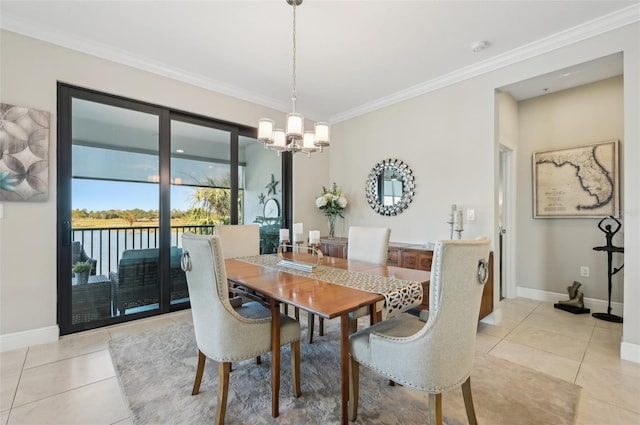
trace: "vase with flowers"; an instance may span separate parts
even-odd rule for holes
[[[316,200],[316,206],[328,217],[329,231],[329,238],[335,238],[335,222],[336,216],[343,218],[342,211],[347,207],[348,202],[341,189],[338,188],[336,183],[334,182],[331,190],[329,190],[323,186],[322,189],[322,193]]]

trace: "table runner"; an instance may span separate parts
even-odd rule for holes
[[[298,275],[308,277],[330,283],[383,295],[385,299],[384,307],[382,313],[384,319],[397,315],[419,305],[422,301],[423,295],[422,284],[418,282],[375,275],[332,267],[319,265],[311,272],[295,269],[279,265],[280,258],[275,254],[268,254],[264,255],[239,257],[234,259]]]

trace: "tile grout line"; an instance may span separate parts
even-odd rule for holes
[[[30,348],[31,347],[27,347],[20,371],[17,384],[16,385],[8,412],[7,418],[7,422],[5,423],[9,424],[9,421],[11,417],[11,414],[13,410],[15,401],[22,377]]]
[[[576,382],[582,368],[584,359],[586,357],[586,353],[590,346],[594,335],[596,326],[595,322],[594,322],[589,339],[585,347],[585,349],[582,356],[580,360],[578,369],[574,378],[574,382],[573,383],[577,385]]]
[[[28,406],[32,404],[41,402],[63,394],[68,393],[80,389],[85,388],[92,385],[112,379],[117,378],[115,375],[113,376],[107,377],[93,382],[81,385],[77,387],[67,389],[54,394],[49,395],[35,400],[30,401],[19,406],[12,407],[10,410],[11,411],[17,408],[22,408]]]

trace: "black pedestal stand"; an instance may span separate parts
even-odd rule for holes
[[[580,307],[569,305],[559,303],[555,303],[554,306],[555,308],[570,312],[574,314],[586,314],[590,312],[589,308]],[[599,313],[593,313],[595,314],[593,315],[597,314]]]
[[[623,318],[619,316],[613,314],[607,313],[593,313],[592,316],[599,319],[611,322],[619,323],[623,323]],[[611,310],[609,306],[608,311],[610,311]]]
[[[619,272],[624,266],[624,264],[617,268],[612,268],[612,256],[613,252],[624,253],[624,247],[617,247],[612,245],[612,239],[614,234],[619,230],[621,226],[620,222],[611,216],[609,218],[613,220],[617,223],[617,227],[613,232],[611,229],[611,225],[607,224],[603,230],[602,224],[607,218],[602,219],[597,226],[606,234],[607,246],[594,247],[593,250],[607,252],[608,262],[608,302],[607,313],[593,313],[592,316],[598,319],[618,323],[623,323],[623,318],[617,315],[611,314],[611,303],[612,281],[612,276]]]

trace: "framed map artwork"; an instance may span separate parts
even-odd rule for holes
[[[533,218],[597,218],[609,216],[619,217],[619,192],[618,139],[599,143],[537,152],[533,152]]]

